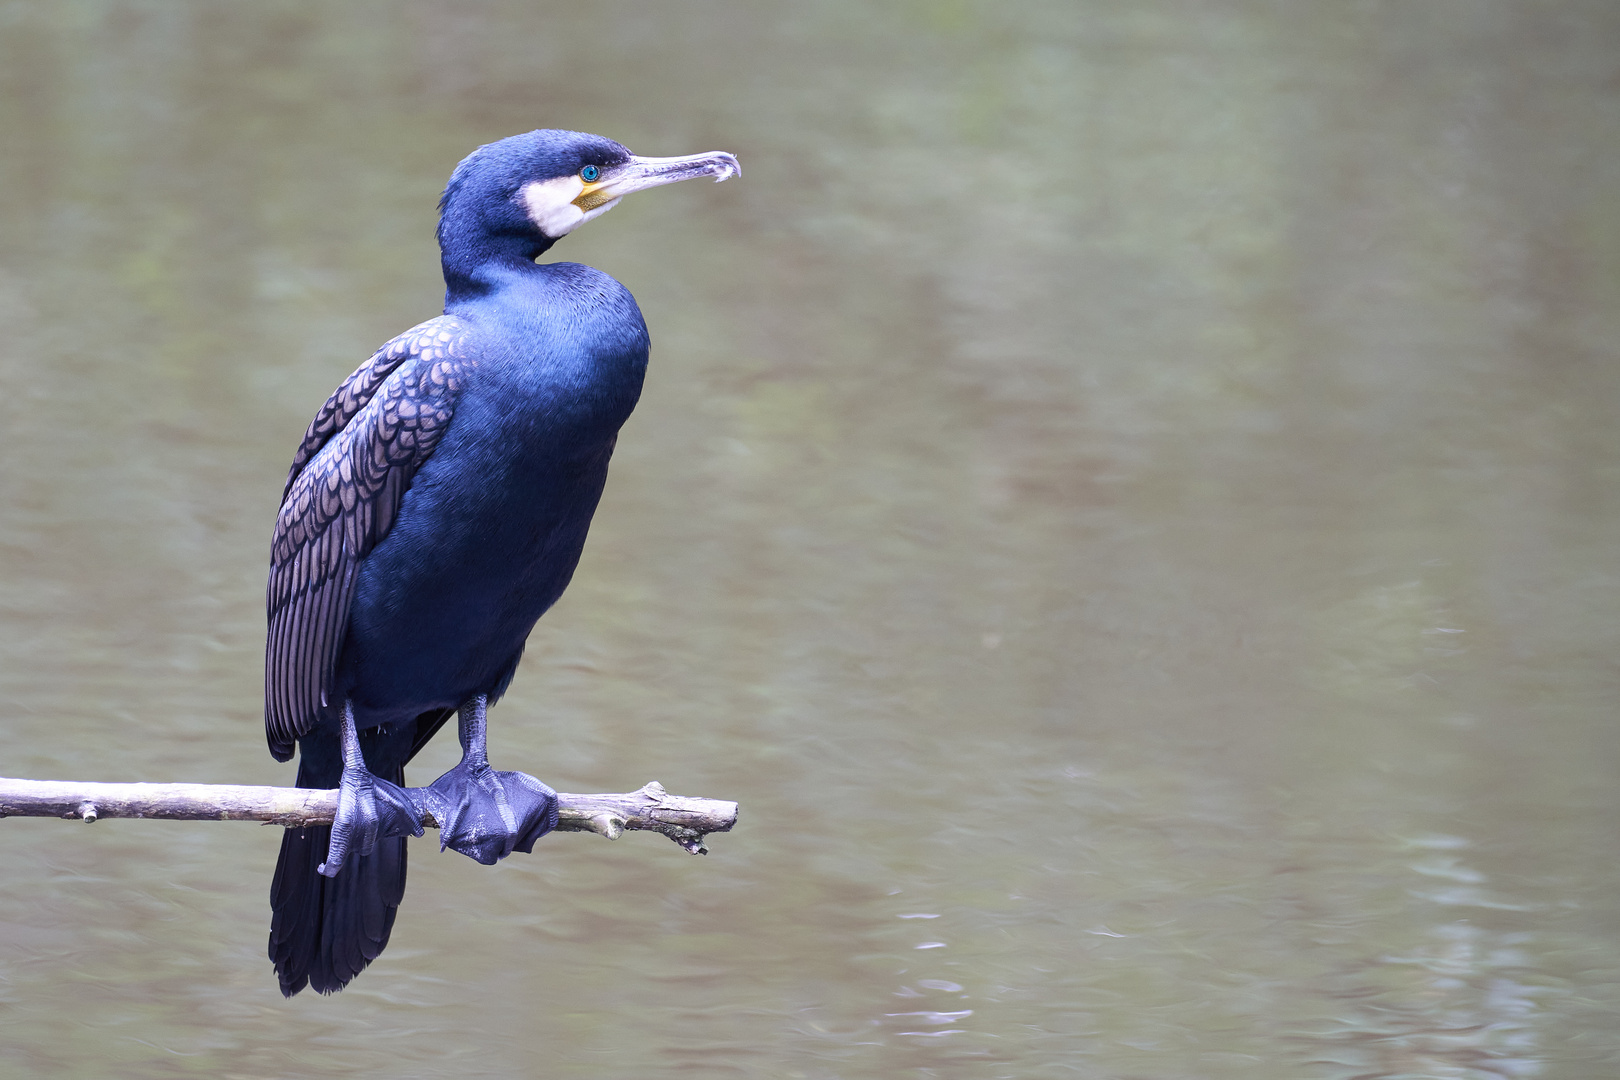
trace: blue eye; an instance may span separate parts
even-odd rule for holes
[[[594,165],[585,165],[580,172],[580,176],[587,182],[593,182],[597,180],[600,175],[600,171],[598,167]]]

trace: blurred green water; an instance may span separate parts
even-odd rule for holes
[[[280,999],[264,953],[274,829],[134,822],[0,824],[0,1074],[9,1076],[1596,1077],[1615,1071],[1620,974],[1614,732],[1620,373],[1620,12],[1605,3],[1079,3],[850,5],[0,4],[0,773],[47,778],[291,782],[264,751],[258,705],[268,533],[290,450],[329,389],[383,339],[438,310],[432,203],[455,161],[477,144],[540,125],[598,130],[650,155],[732,149],[745,178],[646,194],[557,246],[629,284],[653,329],[654,362],[574,587],[542,624],[492,730],[496,759],[570,790],[627,790],[647,781],[743,803],[742,825],[700,861],[655,838],[560,837],[491,871],[420,843],[390,950],[341,996]],[[447,743],[414,776],[431,777],[454,757]]]

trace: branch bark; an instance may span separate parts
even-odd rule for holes
[[[91,822],[103,818],[151,818],[189,820],[249,820],[295,827],[331,823],[336,810],[337,790],[202,784],[112,783],[31,780],[0,778],[0,817],[21,816],[70,818]],[[656,780],[631,793],[559,794],[559,831],[589,831],[614,840],[626,830],[661,832],[693,854],[706,854],[705,835],[732,829],[739,810],[735,802],[669,795]],[[425,828],[439,825],[429,814],[420,821]]]

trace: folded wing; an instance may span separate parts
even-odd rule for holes
[[[451,422],[455,398],[471,362],[465,351],[466,326],[452,316],[440,316],[392,340],[344,381],[314,418],[295,456],[273,535],[267,599],[269,630],[266,654],[265,723],[270,752],[279,760],[291,758],[296,739],[314,727],[329,706],[336,663],[341,650],[360,561],[387,535],[415,472],[427,461]]]

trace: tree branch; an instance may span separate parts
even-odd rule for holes
[[[188,820],[250,820],[292,827],[331,823],[336,810],[337,790],[202,784],[101,783],[0,778],[0,817],[21,816],[72,818],[90,822],[103,818],[154,818]],[[626,830],[659,831],[691,853],[708,853],[703,841],[706,834],[731,830],[739,811],[735,802],[669,795],[656,780],[636,791],[627,793],[572,794],[559,792],[559,831],[590,831],[614,840]],[[430,813],[421,819],[423,827],[438,827]]]

